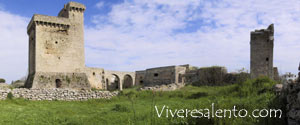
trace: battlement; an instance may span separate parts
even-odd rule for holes
[[[254,34],[260,34],[269,33],[270,35],[274,35],[274,24],[270,24],[272,25],[269,25],[267,29],[256,29],[255,31],[251,31],[251,35]]]
[[[43,15],[35,14],[32,18],[27,28],[27,33],[31,33],[30,32],[33,28],[34,25],[39,25],[51,27],[57,27],[66,29],[70,27],[70,22],[68,18],[58,17],[53,16],[49,16]]]
[[[73,19],[75,18],[69,18],[70,12],[75,12],[82,13],[85,11],[86,7],[82,4],[75,2],[70,2],[66,4],[65,3],[64,7],[59,13],[57,17],[55,16],[49,16],[37,14],[34,14],[34,15],[31,20],[28,26],[27,27],[27,33],[31,33],[30,32],[33,28],[34,30],[34,26],[39,25],[52,27],[56,27],[63,28],[65,29],[70,27],[71,23],[71,19],[75,20]]]
[[[259,38],[265,38],[267,39],[262,41],[270,42],[268,43],[272,44],[274,40],[274,25],[272,24],[270,25],[269,25],[267,29],[262,29],[256,30],[251,32],[251,42],[249,43],[256,42],[263,42],[260,40],[256,40]]]
[[[80,3],[74,2],[70,2],[64,6],[67,8],[69,8],[69,10],[79,10],[84,11],[86,9],[85,5],[84,5]]]
[[[85,11],[86,7],[82,4],[75,2],[70,2],[67,4],[65,4],[63,9],[59,12],[58,16],[60,17],[64,17],[68,18],[69,17],[69,13],[67,12],[76,12],[83,13]]]

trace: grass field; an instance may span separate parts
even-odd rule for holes
[[[211,104],[214,103],[216,108],[223,108],[231,109],[235,105],[239,109],[243,108],[251,111],[255,109],[272,108],[282,108],[282,104],[278,100],[275,95],[271,90],[271,87],[276,83],[266,78],[262,78],[255,80],[249,80],[243,83],[225,86],[214,87],[204,86],[201,87],[187,86],[179,90],[167,92],[137,91],[136,88],[127,89],[120,93],[120,95],[109,100],[101,99],[85,101],[32,101],[21,99],[11,99],[0,101],[0,124],[26,124],[30,125],[35,124],[52,124],[79,125],[83,124],[87,125],[98,124],[167,124],[229,124],[243,125],[262,124],[284,124],[284,118],[255,118],[251,117],[239,118],[194,118],[164,117],[158,118],[157,114],[154,107],[155,105],[161,108],[163,105],[167,105],[171,109],[197,109],[210,108]]]

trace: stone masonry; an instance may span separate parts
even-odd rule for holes
[[[273,57],[274,37],[274,26],[272,23],[267,29],[263,29],[257,30],[251,32],[250,51],[250,68],[251,78],[256,78],[260,76],[267,76],[271,78],[273,78]]]
[[[21,97],[25,99],[32,100],[48,100],[50,101],[55,100],[74,101],[78,101],[92,99],[98,99],[102,98],[109,99],[113,97],[114,96],[118,95],[118,92],[116,91],[112,92],[106,91],[99,91],[83,90],[79,90],[61,89],[52,88],[54,89],[32,89],[20,88],[18,89],[12,89],[14,90],[8,89],[0,89],[0,99],[2,100],[7,98],[8,93],[12,93],[12,94],[15,98],[19,98]]]
[[[102,68],[86,67],[85,65],[84,38],[84,12],[86,9],[85,5],[75,2],[68,2],[62,9],[57,16],[48,16],[36,14],[33,16],[27,28],[27,33],[29,37],[29,68],[27,80],[25,86],[27,88],[39,89],[40,88],[53,88],[76,89],[89,89],[93,88],[107,90],[121,90],[136,85],[142,85],[147,86],[183,83],[190,82],[201,79],[204,73],[189,69],[189,65],[171,66],[161,67],[148,69],[141,71],[131,72],[127,72],[106,70]],[[260,76],[267,76],[275,79],[274,74],[278,75],[277,68],[273,68],[274,27],[272,23],[267,29],[256,30],[251,33],[251,66],[251,78],[256,78]]]
[[[104,70],[103,68],[93,68],[85,66],[84,41],[84,12],[86,8],[84,5],[76,2],[70,2],[64,6],[57,16],[48,16],[36,14],[33,16],[27,28],[27,32],[29,37],[29,72],[25,87],[28,88],[57,88],[80,89],[89,89],[93,88],[100,89],[117,89],[122,90],[123,83],[126,87],[135,85],[135,72],[125,72]]]
[[[184,81],[182,75],[185,74],[187,69],[188,69],[189,65],[182,65],[178,66],[169,66],[153,68],[148,69],[141,71],[136,71],[136,84],[141,85],[148,86],[163,85],[175,83],[184,83]]]

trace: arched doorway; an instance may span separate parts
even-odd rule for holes
[[[119,89],[120,79],[117,75],[113,74],[112,73],[111,79],[106,81],[109,83],[106,84],[108,84],[107,89],[110,90],[115,90]],[[107,81],[111,81],[109,82]]]
[[[62,81],[60,79],[56,79],[55,81],[56,85],[56,88],[61,88],[62,84]]]
[[[133,86],[133,80],[131,76],[127,74],[127,75],[124,76],[123,88],[129,88]]]

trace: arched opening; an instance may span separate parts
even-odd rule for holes
[[[119,89],[120,79],[117,75],[113,74],[112,75],[112,76],[110,80],[106,80],[111,82],[108,82],[108,87],[107,85],[108,90],[115,90]]]
[[[62,84],[60,79],[57,79],[55,80],[56,84],[56,88],[61,88]]]
[[[123,88],[129,88],[133,86],[133,80],[131,76],[127,74],[127,75],[124,76]]]

